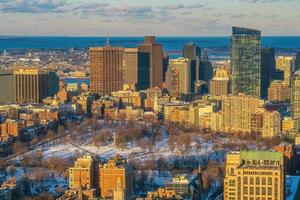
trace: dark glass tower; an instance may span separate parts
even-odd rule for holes
[[[231,47],[231,62],[232,78],[232,82],[231,89],[233,94],[236,95],[239,93],[246,93],[244,94],[260,97],[260,93],[261,83],[260,79],[261,61],[261,32],[257,30],[250,29],[246,28],[234,27],[232,28]]]
[[[193,43],[189,43],[185,45],[183,49],[183,57],[189,59],[191,63],[191,88],[195,88],[195,84],[198,79],[199,81],[200,68],[201,50],[201,48],[195,44]],[[193,92],[193,89],[192,90]]]
[[[276,75],[275,57],[275,52],[274,48],[262,48],[261,51],[261,98],[267,98],[268,94],[268,87],[270,86],[270,82],[275,79]]]
[[[294,64],[295,68],[295,72],[296,71],[300,69],[300,51],[298,52],[297,52],[295,60],[295,66]]]
[[[144,90],[148,88],[150,88],[150,54],[145,52],[138,52],[138,62],[137,77],[138,81],[137,79],[136,89],[139,90]]]

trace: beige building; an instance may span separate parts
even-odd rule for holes
[[[189,94],[191,91],[191,67],[189,59],[183,58],[180,58],[176,59],[170,59],[169,63],[166,80],[168,91],[169,91],[171,96],[178,96],[181,94]]]
[[[49,76],[47,71],[45,71],[37,69],[29,69],[23,68],[25,69],[18,69],[14,70],[14,78],[15,92],[16,102],[36,102],[34,103],[42,102],[42,100],[48,96],[49,82]]]
[[[90,78],[91,82],[90,89],[92,93],[95,93],[101,96],[110,95],[112,92],[122,90],[123,80],[123,60],[124,48],[120,47],[112,47],[108,45],[104,47],[96,47],[90,48],[89,62],[90,74]]]
[[[145,36],[145,39],[143,44],[139,45],[138,49],[140,50],[138,51],[145,53],[149,53],[150,57],[150,88],[157,87],[162,87],[163,79],[163,50],[162,45],[155,42],[155,36]]]
[[[263,119],[262,136],[265,137],[274,137],[279,133],[280,133],[281,128],[280,125],[281,124],[280,113],[276,111],[264,111],[263,115]]]
[[[288,133],[294,130],[296,128],[295,124],[296,126],[295,120],[291,117],[284,117],[282,121],[281,122],[281,129],[283,133]]]
[[[263,102],[263,101],[255,97],[244,95],[246,94],[240,94],[238,95],[233,95],[225,97],[222,98],[222,108],[224,127],[224,131],[227,132],[232,132],[236,133],[241,132],[251,132],[251,115],[261,109]]]
[[[291,90],[289,86],[286,82],[282,81],[274,80],[276,81],[272,81],[269,88],[268,89],[268,100],[271,101],[289,101],[290,99],[291,94]]]
[[[280,152],[254,151],[242,151],[240,152],[232,152],[227,154],[226,163],[226,168],[224,182],[224,200],[242,200],[240,199],[255,200],[259,199],[262,200],[284,200],[284,161],[283,154]]]
[[[292,56],[280,56],[276,57],[276,68],[281,70],[284,71],[284,83],[290,85],[290,82],[292,73],[294,66],[294,57]]]
[[[210,82],[210,87],[209,85],[210,90],[210,94],[218,96],[225,96],[229,94],[230,90],[230,81],[229,83],[230,78],[228,70],[225,68],[218,68],[217,70],[216,68],[215,74],[213,78]]]
[[[224,115],[223,113],[219,111],[220,112],[215,112],[211,113],[211,130],[218,132],[220,132],[224,131]]]
[[[74,166],[69,168],[69,187],[73,189],[77,188],[78,190],[79,188],[86,189],[92,189],[94,186],[94,162],[91,156],[84,156],[86,157],[79,158],[76,160]]]

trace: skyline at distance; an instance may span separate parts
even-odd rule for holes
[[[261,30],[263,36],[300,36],[300,16],[299,12],[300,4],[300,0],[187,0],[183,1],[177,0],[153,0],[149,1],[143,0],[32,0],[0,0],[0,35],[5,36],[102,36],[141,36],[146,35],[169,36],[227,36],[231,35],[231,26],[238,26],[247,27]]]

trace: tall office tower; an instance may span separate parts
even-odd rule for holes
[[[239,95],[235,96],[234,95],[228,96],[222,98],[222,112],[224,116],[224,128],[225,132],[233,133],[246,132],[251,132],[251,114],[258,112],[261,108],[263,103],[263,101],[262,101],[256,97],[250,96],[240,93]]]
[[[78,188],[86,189],[90,189],[94,187],[94,162],[91,156],[84,156],[86,157],[79,158],[75,161],[74,166],[69,168],[69,187],[71,188],[75,188],[80,189]]]
[[[294,69],[295,67],[294,71],[296,71],[300,69],[300,52],[299,50],[296,54],[295,58]]]
[[[260,81],[261,59],[261,37],[260,39],[261,32],[256,30],[244,28],[236,27],[232,27],[231,48],[231,62],[232,78],[231,91],[235,96],[239,93],[244,93],[248,95],[252,95],[260,98],[260,89],[261,85]]]
[[[48,92],[48,96],[52,96],[56,95],[59,90],[59,78],[56,73],[57,72],[50,71],[49,74],[49,80],[48,78],[49,83],[48,84],[49,88]]]
[[[191,73],[190,60],[185,58],[179,58],[177,59],[171,59],[169,63],[169,66],[167,74],[167,78],[166,83],[167,81],[167,87],[169,91],[171,96],[175,96],[177,97],[181,95],[182,94],[189,94],[191,91],[191,83],[190,85],[191,79]]]
[[[139,51],[146,53],[149,53],[150,57],[150,87],[162,87],[163,77],[163,49],[161,44],[155,43],[155,37],[153,36],[145,36],[145,39],[143,44],[139,45]]]
[[[165,82],[166,74],[168,69],[169,61],[169,57],[168,53],[164,53],[163,56],[163,82]]]
[[[229,81],[230,79],[228,70],[225,68],[219,68],[215,70],[215,75],[213,78],[210,82],[210,94],[220,96],[226,96],[229,94],[230,90],[230,83]]]
[[[199,80],[200,66],[201,52],[201,48],[195,44],[193,43],[189,43],[185,45],[183,49],[183,57],[189,59],[191,63],[191,88],[195,88],[195,83]]]
[[[275,61],[275,52],[274,48],[262,48],[261,51],[261,98],[267,98],[268,96],[268,88],[270,85],[271,81],[276,79],[275,70],[276,72]]]
[[[97,94],[101,96],[108,95],[112,92],[121,90],[123,83],[123,75],[122,71],[123,67],[123,59],[124,49],[120,47],[112,47],[108,45],[104,47],[94,47],[90,48],[90,54],[89,61],[91,85],[91,92]]]
[[[300,120],[300,69],[293,74],[291,84],[291,112],[293,119],[297,120],[299,124]]]
[[[273,80],[275,81],[272,81],[269,88],[268,89],[268,100],[271,101],[276,101],[281,102],[286,101],[290,101],[291,94],[291,90],[289,86],[285,83],[283,81],[277,80]]]
[[[212,79],[213,75],[213,71],[212,64],[209,60],[208,55],[206,51],[204,51],[202,57],[201,56],[200,68],[199,75],[199,79],[206,82],[207,84]]]
[[[15,100],[14,86],[13,71],[5,70],[0,70],[0,102],[3,103],[14,102]]]
[[[104,198],[108,198],[113,196],[113,191],[117,190],[118,186],[121,182],[122,188],[125,192],[125,199],[132,199],[133,191],[133,175],[132,168],[127,164],[126,164],[124,160],[120,160],[112,159],[113,160],[109,160],[107,164],[99,165],[99,191],[101,191],[101,197]]]
[[[284,73],[284,80],[283,80],[286,84],[290,85],[291,77],[294,67],[294,57],[290,56],[278,56],[276,59],[276,68],[283,71]]]
[[[224,182],[224,200],[248,199],[252,199],[254,200],[258,199],[271,200],[283,200],[285,192],[284,191],[284,161],[283,154],[280,152],[254,151],[242,151],[240,152],[231,152],[227,154],[226,159],[226,166]]]
[[[138,48],[126,48],[124,49],[123,72],[123,83],[126,84],[135,84],[137,83],[138,75]]]
[[[150,54],[146,52],[138,52],[138,61],[137,78],[136,89],[139,90],[144,90],[150,88]]]
[[[48,96],[50,96],[58,92],[58,77],[57,79],[55,72],[54,74],[51,72],[33,68],[31,69],[23,68],[25,69],[18,69],[14,70],[14,78],[15,94],[16,102],[33,102],[37,103],[42,101],[42,100]],[[51,85],[48,84],[53,84]]]

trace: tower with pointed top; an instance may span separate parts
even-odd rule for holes
[[[202,170],[200,162],[199,161],[198,171],[199,185],[200,192],[202,192],[203,188],[203,183],[202,174]]]
[[[115,191],[114,189],[113,199],[116,200],[125,200],[124,193],[123,185],[122,181],[120,177],[118,177],[117,181],[117,185]]]

